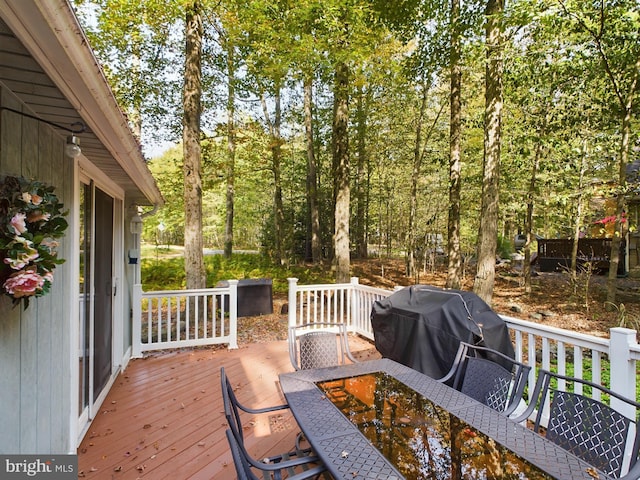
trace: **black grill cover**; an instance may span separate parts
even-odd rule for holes
[[[449,371],[455,357],[460,341],[491,348],[514,358],[514,352],[506,324],[485,302],[472,292],[446,289],[423,285],[416,285],[397,291],[385,299],[375,302],[372,308],[371,319],[376,349],[384,356],[410,367],[434,378],[441,378]]]

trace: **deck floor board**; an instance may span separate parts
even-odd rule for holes
[[[251,407],[263,407],[284,404],[284,399],[278,385],[278,374],[292,370],[285,341],[252,343],[235,350],[203,348],[152,353],[143,359],[132,360],[126,370],[119,375],[78,449],[79,477],[99,480],[106,479],[228,480],[236,477],[225,434],[226,429],[220,387],[220,367],[224,366],[240,402]],[[294,444],[299,428],[288,409],[267,415],[243,415],[245,441],[249,452],[259,458],[290,449]],[[371,343],[358,337],[350,336],[350,345],[356,357],[362,359],[380,357]]]

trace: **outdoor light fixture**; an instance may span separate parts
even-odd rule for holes
[[[69,157],[73,159],[80,155],[81,149],[79,145],[80,143],[79,139],[75,135],[71,135],[67,137],[65,148],[65,154]]]
[[[75,158],[82,152],[79,145],[80,141],[76,135],[85,132],[86,126],[81,122],[75,122],[70,125],[71,128],[64,126],[25,112],[4,106],[0,106],[0,110],[6,110],[53,126],[71,133],[72,135],[68,136],[65,145],[65,154],[71,158]]]
[[[143,228],[143,220],[137,211],[130,221],[130,231],[132,235],[132,240],[133,248],[129,250],[128,255],[129,264],[134,265],[138,263],[139,253],[140,240]]]

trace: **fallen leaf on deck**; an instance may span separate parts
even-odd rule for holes
[[[599,475],[597,471],[593,468],[590,467],[586,469],[586,472],[592,477],[598,479],[599,477]]]

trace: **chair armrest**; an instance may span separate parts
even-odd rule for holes
[[[620,480],[636,480],[640,479],[640,462],[636,462],[630,469],[628,473],[623,476],[618,479]]]
[[[454,378],[458,371],[459,365],[461,363],[462,359],[466,353],[467,349],[467,344],[464,342],[460,342],[456,355],[449,371],[445,376],[436,380],[442,383],[447,383],[453,378]]]
[[[243,405],[237,402],[238,407],[244,411],[248,413],[255,414],[260,414],[267,413],[275,411],[288,409],[290,408],[288,404],[259,408],[250,408]]]

